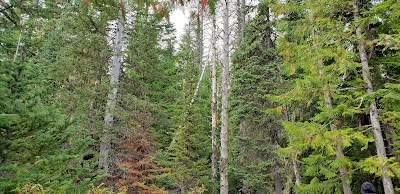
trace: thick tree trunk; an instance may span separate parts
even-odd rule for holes
[[[344,194],[352,194],[352,191],[349,182],[348,174],[348,170],[346,167],[342,167],[339,171],[340,171],[341,180]],[[325,105],[329,110],[332,110],[333,108],[332,104],[332,100],[328,90],[324,90],[323,93],[324,93]],[[344,155],[342,147],[340,143],[338,141],[337,146],[336,153],[336,157],[341,159],[344,158]],[[335,125],[336,124],[331,123],[330,126],[331,131],[335,131],[337,129]]]
[[[222,73],[222,103],[221,124],[222,122],[221,130],[221,134],[220,165],[220,194],[228,194],[228,105],[229,83],[229,24],[229,9],[228,0],[223,1],[223,43],[222,62],[223,66]]]
[[[354,16],[355,24],[357,25],[356,30],[356,34],[358,39],[359,47],[359,54],[361,59],[363,78],[366,83],[367,89],[367,93],[370,94],[374,92],[370,74],[368,60],[364,41],[361,29],[359,25],[360,16],[359,13],[359,0],[355,0],[353,5],[354,11]],[[370,107],[370,118],[375,141],[376,150],[378,158],[386,158],[386,152],[381,129],[380,122],[378,118],[378,114],[376,102],[375,100],[372,100]],[[386,165],[382,167],[382,180],[385,194],[394,194],[393,184],[391,178],[388,174],[389,170]]]
[[[216,21],[215,14],[213,14],[212,17],[212,35],[211,39],[212,59],[212,101],[211,105],[212,115],[212,155],[211,159],[212,169],[212,177],[213,181],[217,181],[218,164],[217,159],[217,63],[216,42]]]
[[[124,20],[122,12],[124,10],[119,10],[119,17],[116,30],[116,34],[114,51],[114,55],[112,58],[112,65],[110,75],[110,83],[112,88],[108,96],[106,111],[104,118],[104,120],[106,127],[104,131],[103,135],[101,139],[100,152],[101,156],[99,162],[99,167],[103,169],[107,172],[109,171],[109,154],[111,147],[110,141],[111,135],[110,129],[113,125],[114,121],[114,112],[118,90],[118,85],[121,66],[121,52],[123,44],[124,26]]]

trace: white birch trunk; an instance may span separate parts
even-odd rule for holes
[[[357,25],[356,30],[356,34],[358,39],[359,47],[359,54],[361,59],[363,78],[366,83],[367,89],[367,93],[370,94],[374,92],[370,74],[368,60],[366,51],[365,44],[359,24],[360,17],[359,12],[359,1],[355,0],[353,5],[354,11],[354,16],[355,24]],[[386,158],[386,152],[381,129],[380,122],[378,118],[378,114],[376,102],[375,100],[372,100],[370,107],[370,118],[375,141],[377,156],[380,158]],[[385,194],[394,194],[393,184],[390,176],[389,175],[389,170],[386,165],[382,167],[382,180]]]
[[[216,42],[216,21],[215,14],[213,14],[212,17],[212,35],[211,39],[212,65],[212,101],[211,105],[212,115],[212,154],[211,158],[212,170],[212,177],[213,181],[217,181],[218,164],[217,161],[217,63]]]
[[[104,115],[104,120],[106,127],[104,131],[103,135],[101,139],[100,151],[101,157],[100,155],[99,166],[100,168],[107,172],[109,171],[109,154],[111,147],[110,141],[111,135],[110,129],[112,128],[114,120],[114,113],[116,102],[118,90],[118,85],[120,73],[121,65],[121,53],[123,45],[124,25],[123,10],[119,10],[119,17],[116,30],[116,34],[114,50],[114,55],[112,58],[112,65],[110,73],[110,83],[112,88],[108,95],[108,97],[105,116]]]
[[[228,194],[228,119],[228,105],[229,83],[229,50],[229,6],[228,4],[229,0],[225,0],[223,3],[223,42],[222,63],[223,67],[222,72],[222,103],[221,124],[222,122],[221,131],[221,136],[220,163],[220,194]]]

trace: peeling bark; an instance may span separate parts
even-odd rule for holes
[[[212,155],[211,159],[212,169],[212,177],[213,181],[217,181],[218,166],[217,157],[217,74],[217,67],[216,40],[216,20],[215,15],[212,15],[212,35],[211,39],[212,59],[212,101],[211,105],[212,115]]]

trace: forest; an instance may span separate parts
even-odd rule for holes
[[[142,194],[219,194],[247,193],[268,194],[360,194],[363,182],[372,182],[378,194],[400,194],[400,0],[164,0],[0,0],[0,193]],[[184,11],[187,22],[182,35],[178,37],[170,15],[177,10]]]

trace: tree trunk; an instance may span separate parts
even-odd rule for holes
[[[293,157],[292,161],[295,177],[295,185],[299,186],[301,184],[301,180],[300,171],[299,171],[297,163],[294,157]]]
[[[383,127],[384,134],[386,134],[387,146],[387,155],[391,155],[396,158],[394,159],[397,161],[399,161],[399,157],[397,153],[398,151],[398,150],[395,145],[395,141],[396,142],[394,137],[396,137],[396,135],[395,128],[389,124],[385,124]]]
[[[203,62],[202,64],[203,54],[203,9],[201,4],[199,0],[199,2],[197,5],[197,9],[198,13],[197,18],[197,33],[196,31],[197,37],[197,57],[197,62],[201,70],[203,67]]]
[[[205,65],[203,68],[202,66],[202,69],[200,77],[198,82],[196,86],[194,94],[190,102],[190,106],[192,106],[198,93],[200,86],[201,82],[203,78],[206,67]]]
[[[212,177],[213,181],[217,181],[218,164],[217,159],[217,74],[217,63],[216,42],[216,23],[215,14],[213,14],[212,17],[212,35],[211,39],[212,59],[212,101],[211,105],[212,115],[212,155],[211,159],[212,167]]]
[[[262,41],[265,42],[267,47],[267,49],[269,49],[273,48],[273,43],[271,37],[271,29],[272,28],[268,27],[266,33],[265,33],[266,35],[265,39],[267,39]],[[264,14],[267,16],[264,22],[268,24],[270,23],[270,17],[269,19],[270,12],[270,8],[268,7],[263,11],[267,12]]]
[[[299,169],[297,165],[296,159],[297,159],[293,154],[292,159],[293,170],[295,178],[295,183],[297,186],[300,185],[301,181],[301,177]],[[283,112],[282,116],[284,121],[289,121],[289,106],[285,104],[283,104]],[[278,65],[279,75],[279,81],[282,86],[283,86],[283,80],[281,68]],[[282,130],[284,130],[283,128]]]
[[[38,8],[39,6],[39,0],[35,0],[34,3],[34,8]]]
[[[370,94],[374,92],[370,74],[368,60],[366,51],[365,44],[359,24],[360,17],[359,12],[359,1],[355,0],[353,5],[354,11],[354,16],[355,24],[357,25],[356,30],[356,34],[358,39],[359,47],[359,53],[361,61],[362,67],[363,78],[366,83],[367,89],[367,93]],[[380,122],[378,118],[378,114],[376,102],[375,100],[372,100],[370,107],[370,118],[375,141],[376,150],[378,158],[386,158],[386,152],[381,130]],[[386,165],[382,167],[382,180],[385,194],[394,194],[393,184],[391,178],[388,174],[389,170]]]
[[[100,155],[99,166],[100,168],[107,172],[109,171],[109,154],[111,147],[110,141],[111,137],[111,133],[110,130],[113,125],[114,119],[114,111],[116,103],[116,99],[118,90],[118,86],[121,64],[121,52],[123,44],[124,26],[124,20],[121,8],[119,11],[119,17],[116,30],[116,34],[114,51],[114,55],[112,58],[112,65],[110,75],[110,84],[112,88],[110,92],[109,92],[104,120],[106,127],[104,131],[103,135],[101,139],[100,151],[101,157]]]
[[[20,31],[18,40],[17,45],[16,51],[14,55],[13,62],[17,62],[16,61],[18,54],[19,48],[21,44],[21,39],[22,35],[23,25],[24,25],[22,21],[21,23],[21,29]],[[23,19],[22,20],[23,22]]]
[[[301,184],[301,178],[300,171],[299,171],[295,156],[292,157],[293,172],[294,170],[295,180],[295,185],[297,185],[297,186]],[[284,104],[283,105],[283,114],[282,116],[284,121],[289,121],[289,109],[288,105]],[[279,80],[280,78],[280,83],[283,87],[284,80],[283,79],[282,72],[279,66],[278,65],[278,69],[280,74]]]
[[[347,167],[341,167],[339,171],[340,171],[341,180],[344,194],[352,194],[352,191],[349,182],[348,174],[348,170]],[[323,93],[324,93],[325,105],[329,110],[332,110],[333,108],[332,104],[332,100],[328,90],[324,90]],[[342,147],[340,143],[338,141],[337,146],[336,153],[336,157],[341,159],[344,158],[344,155]],[[330,126],[331,131],[335,131],[336,129],[336,125],[333,123],[331,123]]]
[[[283,189],[282,180],[281,178],[279,169],[276,169],[274,175],[274,182],[275,190],[275,194],[283,194]]]
[[[244,27],[245,19],[245,0],[237,0],[236,4],[237,24],[236,47],[240,46],[243,42]]]
[[[220,165],[220,194],[228,194],[228,134],[228,105],[229,83],[229,24],[229,9],[228,0],[223,1],[223,43],[222,62],[223,66],[222,73],[222,103],[221,124],[222,122],[221,130],[221,134]]]

